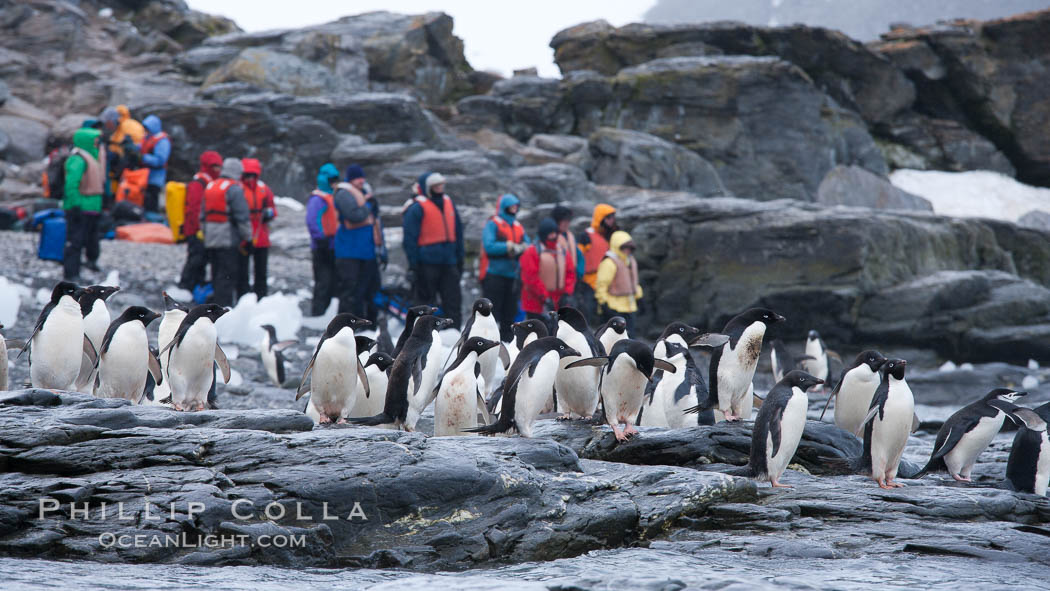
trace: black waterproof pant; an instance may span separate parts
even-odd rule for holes
[[[146,190],[144,198],[144,208],[146,212],[159,213],[160,194],[163,187],[156,185],[148,184]]]
[[[438,305],[439,298],[443,316],[452,319],[457,330],[462,326],[462,301],[459,271],[457,265],[425,264],[420,264],[417,269],[415,280],[416,304]]]
[[[187,250],[187,257],[180,277],[179,286],[184,289],[192,291],[196,286],[204,284],[206,280],[207,257],[204,246],[203,241],[195,235],[185,237],[185,241]]]
[[[493,314],[499,326],[501,341],[509,342],[513,336],[511,328],[518,311],[521,287],[516,278],[505,277],[488,273],[481,284],[482,296],[493,302]]]
[[[224,306],[232,306],[234,302],[234,295],[238,264],[239,253],[235,247],[207,249],[207,256],[212,272],[212,281],[213,293],[211,297],[211,302]]]
[[[236,295],[237,299],[250,292],[254,292],[260,300],[267,295],[268,248],[255,248],[249,255],[237,253],[238,258],[236,288]],[[251,278],[250,267],[254,275],[254,282]]]
[[[79,278],[81,263],[81,253],[83,252],[89,262],[96,263],[99,256],[99,234],[98,230],[100,215],[96,213],[85,213],[78,209],[65,211],[66,227],[66,243],[63,256],[64,278],[68,280],[75,280]]]
[[[314,278],[314,284],[311,311],[311,316],[319,316],[325,313],[332,298],[337,296],[336,269],[335,265],[334,250],[325,243],[312,250],[312,266]]]
[[[335,260],[336,269],[339,279],[339,313],[347,313],[376,322],[378,311],[374,303],[374,297],[380,286],[380,279],[378,262],[374,259],[339,258]]]

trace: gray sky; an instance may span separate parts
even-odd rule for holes
[[[542,76],[559,77],[548,43],[555,33],[567,27],[591,20],[604,19],[617,26],[640,21],[643,14],[655,1],[649,0],[531,0],[524,2],[482,2],[478,0],[358,0],[340,2],[329,0],[295,0],[279,3],[260,2],[256,0],[186,0],[195,9],[232,18],[245,31],[255,31],[282,28],[293,28],[328,22],[343,16],[381,10],[410,14],[418,14],[430,11],[443,11],[455,19],[454,33],[464,41],[466,58],[476,70],[496,70],[508,76],[514,69],[536,66]]]

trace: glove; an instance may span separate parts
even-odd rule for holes
[[[585,231],[576,234],[576,240],[578,244],[582,246],[585,245],[590,245],[591,241],[589,234]]]
[[[274,219],[275,213],[273,208],[265,208],[262,213],[262,222],[267,223]]]
[[[239,253],[244,256],[249,256],[253,252],[254,248],[250,240],[245,240],[240,242],[238,249]]]

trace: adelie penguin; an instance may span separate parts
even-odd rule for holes
[[[800,361],[803,370],[820,379],[825,383],[829,382],[829,370],[830,366],[829,361],[829,355],[825,345],[817,330],[810,330],[808,334],[805,349],[805,355]],[[823,391],[823,386],[820,387],[821,391]]]
[[[627,332],[626,321],[623,317],[615,316],[608,320],[605,324],[596,331],[595,337],[602,345],[606,352],[611,351],[613,345],[618,342],[629,338]]]
[[[1025,421],[1026,425],[1020,428],[1015,436],[1008,459],[1006,477],[1008,486],[1016,491],[1031,493],[1042,496],[1046,495],[1050,481],[1050,435],[1047,430],[1047,422],[1050,422],[1050,402],[1034,409],[1033,413],[1043,421],[1041,425],[1031,418]]]
[[[466,434],[468,429],[476,428],[479,409],[485,409],[482,390],[483,384],[481,360],[487,352],[492,351],[500,346],[497,333],[497,339],[491,340],[479,337],[470,337],[461,343],[457,350],[457,357],[441,378],[435,402],[434,417],[434,436],[446,436]]]
[[[383,411],[375,416],[350,419],[353,424],[372,426],[391,425],[395,428],[412,431],[424,409],[431,403],[444,358],[439,331],[452,326],[453,320],[424,314],[415,320],[411,335],[405,341],[391,368]]]
[[[260,356],[265,370],[272,383],[280,388],[286,380],[285,361],[282,351],[287,348],[296,344],[297,340],[290,340],[278,341],[275,327],[269,324],[260,326],[264,331],[264,335],[259,345]]]
[[[491,436],[514,429],[523,437],[531,437],[533,424],[545,405],[549,401],[562,358],[573,356],[580,356],[580,352],[570,347],[558,337],[542,337],[530,343],[523,348],[508,371],[502,387],[502,408],[497,421],[493,424],[466,430]]]
[[[474,337],[496,342],[500,341],[499,326],[493,314],[493,304],[488,298],[479,298],[474,302],[471,313],[464,326],[459,341],[450,353],[450,357],[458,355],[458,351],[467,340]],[[499,348],[489,348],[480,356],[481,375],[485,389],[483,394],[486,398],[495,388],[502,377],[501,372],[505,369],[501,361],[501,352]],[[506,358],[507,354],[504,350],[502,357]]]
[[[800,362],[812,358],[807,355],[796,358],[787,348],[781,339],[774,339],[771,343],[770,359],[774,382],[779,382],[786,374],[794,369],[798,369]]]
[[[305,369],[296,396],[296,401],[310,391],[310,399],[305,412],[318,424],[345,423],[358,396],[370,397],[367,376],[358,356],[355,331],[371,326],[371,322],[348,313],[341,313],[333,317],[319,341],[311,359]]]
[[[33,331],[20,352],[19,357],[29,350],[30,378],[32,387],[39,388],[67,390],[73,386],[83,366],[93,367],[97,359],[96,349],[84,333],[84,321],[80,306],[76,299],[78,291],[73,283],[62,281],[53,288],[49,302],[41,312]]]
[[[406,314],[405,325],[391,354],[394,359],[396,359],[405,343],[411,335],[416,320],[422,316],[433,315],[439,310],[435,307],[427,305],[417,305],[409,308]]]
[[[5,340],[2,334],[0,334],[0,392],[8,390],[9,386],[9,373],[8,347],[16,347],[16,343],[14,340]],[[4,330],[4,325],[0,324],[0,330]],[[17,347],[23,346],[24,342]]]
[[[867,350],[857,355],[852,364],[843,371],[831,394],[826,401],[820,419],[821,421],[832,399],[835,400],[834,420],[837,426],[859,437],[863,437],[863,421],[871,406],[871,402],[883,378],[879,370],[887,360],[879,351]]]
[[[673,365],[664,360],[654,359],[652,350],[642,342],[628,339],[618,342],[614,345],[607,358],[600,357],[580,360],[570,364],[568,368],[587,366],[604,367],[600,389],[606,420],[618,441],[625,441],[632,435],[638,432],[634,425],[640,409],[647,382],[651,381],[654,369],[660,369],[670,373],[678,371]]]
[[[147,374],[151,375],[156,383],[162,383],[162,374],[159,362],[149,349],[147,330],[148,325],[160,315],[142,306],[131,306],[110,324],[101,343],[96,368],[95,395],[104,398],[122,398],[137,404],[143,396],[147,380]]]
[[[385,403],[389,377],[389,370],[395,360],[389,354],[382,352],[375,352],[368,356],[363,365],[368,381],[370,395],[366,397],[358,396],[350,413],[349,418],[369,417],[382,413]]]
[[[906,360],[890,358],[880,368],[881,382],[877,388],[867,415],[863,418],[863,453],[859,463],[859,469],[870,474],[881,488],[893,488],[905,486],[901,483],[894,482],[902,455],[913,426],[914,410],[914,400],[913,395],[905,379]]]
[[[674,366],[676,371],[672,374],[666,374],[661,370],[654,371],[654,376],[646,390],[644,404],[639,416],[638,424],[642,426],[653,426],[673,428],[682,428],[698,424],[713,424],[713,417],[711,411],[698,414],[696,418],[684,411],[697,405],[708,398],[708,388],[687,347],[674,340],[663,343],[663,358]]]
[[[181,323],[189,311],[190,307],[174,299],[166,292],[161,292],[165,305],[165,310],[161,317],[158,332],[157,348],[162,349],[172,342]],[[168,357],[164,355],[159,355],[163,381],[156,385],[153,393],[155,402],[159,403],[170,398],[170,387],[167,364]]]
[[[111,316],[106,301],[110,296],[119,291],[119,287],[95,285],[82,288],[78,291],[77,298],[84,320],[84,332],[97,352],[101,347],[106,333],[111,324]],[[94,365],[84,364],[74,386],[77,391],[91,394]]]
[[[215,321],[229,310],[216,304],[205,304],[193,307],[181,322],[172,340],[160,350],[161,357],[167,357],[167,370],[173,405],[176,410],[204,410],[215,380],[213,366],[217,363],[225,383],[229,383],[231,373],[228,361],[217,341]]]
[[[792,370],[769,391],[756,417],[752,434],[749,467],[752,477],[769,481],[772,487],[789,487],[778,482],[796,451],[805,426],[808,407],[807,389],[823,383],[821,379],[800,370]]]
[[[590,418],[597,408],[599,394],[598,390],[600,369],[593,367],[582,367],[568,370],[567,365],[579,359],[573,356],[566,356],[559,361],[559,369],[555,379],[555,387],[557,394],[557,408],[560,413],[559,419]],[[558,312],[558,336],[565,344],[589,358],[604,356],[606,352],[592,334],[583,314],[575,308],[563,307]]]
[[[979,400],[964,407],[949,417],[938,432],[931,457],[926,466],[912,478],[919,478],[932,471],[946,470],[956,481],[971,482],[970,475],[978,457],[1000,431],[1007,416],[1021,424],[1028,424],[1028,419],[1035,418],[1037,426],[1042,420],[1028,409],[1022,409],[1013,403],[1028,393],[1001,388],[991,391]]]
[[[768,327],[784,321],[784,317],[770,310],[762,308],[752,308],[733,318],[726,325],[722,333],[729,338],[720,346],[715,346],[710,360],[709,381],[709,400],[689,411],[695,412],[713,408],[721,412],[727,421],[732,421],[751,418],[744,415],[744,411],[750,411],[752,399],[748,397],[762,346],[762,341]]]
[[[512,341],[506,347],[508,354],[508,367],[512,366],[521,350],[527,345],[540,338],[550,336],[546,324],[541,319],[528,319],[512,324]],[[502,390],[501,386],[496,386],[489,397],[486,405],[490,413],[498,414],[501,410]]]

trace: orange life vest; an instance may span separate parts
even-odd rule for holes
[[[423,246],[456,241],[455,212],[454,206],[449,196],[445,194],[443,210],[439,210],[432,200],[420,197],[415,200],[421,205],[423,212],[422,221],[418,241],[418,246]]]
[[[334,198],[332,194],[325,193],[316,188],[312,193],[320,198],[325,202],[326,207],[321,216],[321,224],[324,235],[329,238],[335,236],[338,229],[338,214],[334,202]]]
[[[255,190],[252,190],[247,184],[243,184],[246,201],[248,205],[250,217],[253,223],[257,224],[261,223],[262,215],[265,205],[267,193],[270,191],[266,184],[261,180],[257,180]]]
[[[586,232],[591,241],[584,254],[585,270],[583,281],[589,285],[592,289],[595,288],[598,267],[608,251],[610,246],[608,240],[592,228],[587,228]]]
[[[211,223],[228,223],[229,217],[226,195],[228,190],[235,182],[234,180],[222,178],[208,184],[205,189],[203,206],[204,210],[204,221]]]
[[[161,130],[161,132],[153,136],[145,138],[141,146],[141,154],[151,154],[159,141],[168,137],[167,133]],[[166,161],[163,167],[167,167]]]
[[[129,201],[139,206],[143,206],[145,192],[148,182],[149,168],[140,168],[138,169],[126,169],[122,172],[119,185],[115,195],[116,202]]]
[[[497,230],[497,241],[511,242],[520,244],[524,241],[525,231],[523,226],[515,220],[513,226],[509,224],[500,215],[495,215],[490,219],[496,224]],[[483,247],[481,253],[479,279],[483,280],[486,275],[489,262],[489,256]]]

